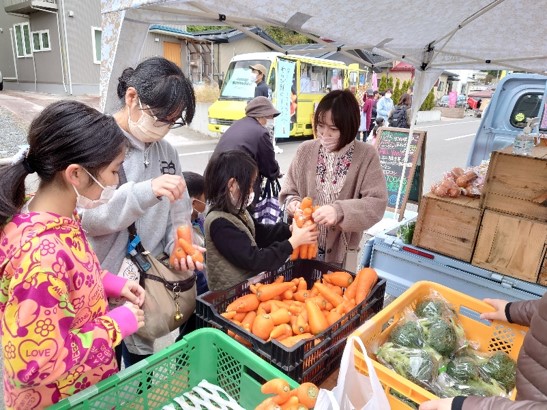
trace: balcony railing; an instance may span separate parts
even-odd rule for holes
[[[29,14],[34,12],[38,12],[42,9],[56,11],[58,8],[57,4],[57,0],[3,0],[4,6],[5,11],[9,13],[16,13]]]

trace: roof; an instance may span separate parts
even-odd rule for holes
[[[214,43],[229,43],[241,40],[249,37],[240,30],[228,27],[226,28],[213,30],[209,30],[198,32],[194,32],[191,34],[197,38],[203,38]],[[282,46],[278,43],[262,29],[258,27],[251,27],[246,29],[254,34],[255,34],[266,40],[279,46]]]
[[[186,31],[176,27],[158,24],[154,24],[149,27],[149,32],[154,33],[181,38],[189,39],[200,42],[210,42],[209,40],[197,37],[192,33]]]
[[[412,65],[408,63],[401,61],[388,71],[397,72],[413,72],[415,71],[415,67]]]
[[[334,50],[325,50],[321,44],[313,43],[305,43],[307,44],[285,45],[282,47],[289,53],[318,58],[341,61],[346,64],[355,63],[355,59],[349,57],[340,51]],[[388,60],[386,57],[380,56],[364,50],[351,50],[350,53],[354,56],[363,60],[373,66],[380,63],[380,62]],[[374,71],[381,72],[381,68],[375,68]],[[337,46],[343,46],[341,43]]]

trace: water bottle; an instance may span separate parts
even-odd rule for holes
[[[532,135],[532,130],[536,122],[538,122],[538,118],[528,118],[527,123],[522,132],[518,134],[513,143],[513,154],[527,156],[531,155],[532,150],[535,144],[535,137],[533,133]]]

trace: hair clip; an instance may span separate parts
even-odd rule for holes
[[[26,145],[22,145],[17,153],[12,157],[12,161],[11,164],[12,166],[17,164],[23,161],[28,155],[29,149],[30,147],[27,143]]]

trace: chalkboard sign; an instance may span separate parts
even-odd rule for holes
[[[409,137],[409,129],[385,127],[380,129],[377,137],[376,144],[381,164],[386,181],[388,193],[388,210],[398,214],[401,221],[404,216],[404,211],[411,192],[412,190],[415,198],[419,198],[421,193],[421,185],[424,157],[426,132],[422,131],[414,130],[412,137]],[[420,157],[421,161],[420,173],[416,175],[416,168]]]

